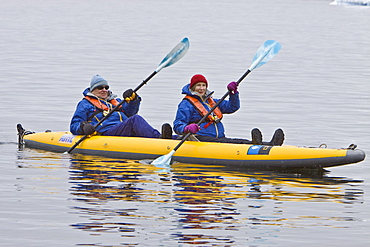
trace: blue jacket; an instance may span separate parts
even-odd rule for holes
[[[110,128],[117,124],[138,113],[141,99],[138,95],[137,98],[129,103],[123,103],[120,111],[116,111],[113,113],[104,121],[96,128],[96,132],[103,133]],[[80,124],[85,121],[89,121],[92,116],[96,113],[97,107],[96,107],[86,99],[82,99],[77,105],[75,112],[71,120],[70,127],[70,131],[72,134],[79,135],[83,134],[80,128]],[[99,121],[101,119],[104,117],[103,112],[100,112],[94,116],[89,123],[95,126]],[[122,100],[118,98],[109,90],[109,96],[107,100],[111,100],[115,98],[119,103]],[[86,95],[96,97],[91,93],[89,92],[89,88],[84,90],[83,95],[86,96]],[[108,106],[109,103],[103,100],[99,101]]]
[[[176,114],[176,118],[173,123],[175,132],[180,135],[184,134],[184,128],[188,125],[192,123],[198,123],[203,117],[193,105],[192,103],[185,99],[184,99],[178,104],[178,109]],[[224,128],[223,124],[220,122],[211,124],[205,128],[205,125],[209,122],[205,121],[200,126],[201,130],[197,132],[197,135],[207,136],[219,138],[220,137],[225,137]],[[228,114],[236,112],[240,107],[239,93],[233,94],[235,95],[230,94],[229,99],[222,101],[218,107],[223,114]],[[189,89],[190,84],[186,84],[182,90],[182,94],[189,95],[195,97],[197,97],[207,110],[212,109],[204,101],[204,100]],[[206,96],[212,93],[208,90],[207,90]],[[220,99],[213,99],[217,103]]]

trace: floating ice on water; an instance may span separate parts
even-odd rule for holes
[[[349,5],[366,6],[370,6],[370,0],[335,0],[329,4],[334,5]]]

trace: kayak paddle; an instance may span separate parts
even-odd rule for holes
[[[175,63],[183,57],[187,52],[189,48],[189,40],[186,36],[179,44],[172,49],[160,63],[157,68],[157,69],[152,72],[145,80],[132,91],[136,93],[144,84],[145,84],[159,72],[164,68],[168,67]],[[117,105],[94,126],[96,128],[104,121],[117,109],[126,101],[124,99]],[[81,138],[67,151],[64,153],[71,153],[74,149],[77,146],[84,140],[89,136],[85,135]]]
[[[269,61],[278,53],[281,48],[281,44],[279,42],[272,40],[268,40],[258,49],[252,61],[251,65],[245,73],[239,79],[237,82],[238,86],[242,80],[253,70],[263,65]],[[159,167],[164,167],[169,166],[173,155],[180,147],[192,133],[188,132],[171,152],[166,155],[161,156],[152,161],[151,164],[155,165]],[[210,110],[196,125],[200,125],[215,109],[230,93],[228,90],[224,95]]]

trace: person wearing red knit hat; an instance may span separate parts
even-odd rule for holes
[[[194,85],[200,82],[202,82],[206,84],[206,87],[208,87],[208,82],[206,78],[202,75],[201,74],[197,74],[193,76],[190,81],[190,88],[193,88]]]
[[[179,103],[174,124],[174,130],[177,134],[182,135],[190,132],[200,141],[244,144],[265,145],[282,145],[284,140],[284,132],[280,129],[276,130],[271,141],[269,142],[262,142],[262,135],[260,129],[254,128],[251,133],[253,139],[251,140],[236,138],[229,138],[225,136],[225,131],[224,126],[221,121],[223,117],[223,114],[230,114],[235,112],[240,108],[240,104],[238,88],[238,84],[235,82],[231,82],[226,86],[229,91],[229,99],[221,102],[204,122],[197,126],[197,124],[210,110],[220,99],[213,99],[211,95],[214,93],[208,90],[209,83],[205,76],[201,74],[196,74],[190,78],[190,82],[183,87],[182,92],[185,96],[183,100]]]

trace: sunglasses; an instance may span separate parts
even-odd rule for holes
[[[105,85],[107,86],[102,85],[100,86],[95,87],[99,90],[105,89],[108,90],[109,88],[109,86]]]

